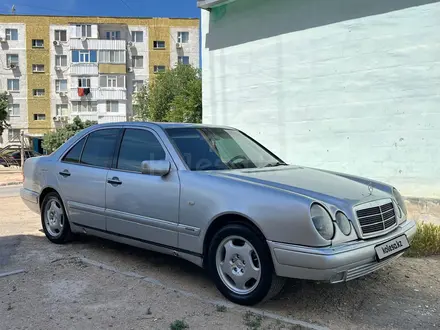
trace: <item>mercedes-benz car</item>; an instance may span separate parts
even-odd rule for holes
[[[274,296],[281,291],[286,277],[338,283],[351,280],[370,273],[388,264],[405,252],[416,231],[415,222],[408,220],[404,202],[398,191],[391,185],[355,176],[288,164],[248,135],[234,128],[192,124],[154,123],[133,122],[94,125],[76,134],[51,155],[27,159],[24,165],[24,183],[20,195],[30,209],[41,214],[41,223],[47,238],[54,243],[66,243],[77,233],[92,235],[184,258],[208,270],[220,292],[234,303],[252,305]]]

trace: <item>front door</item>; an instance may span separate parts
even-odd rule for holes
[[[116,143],[120,131],[119,127],[110,129],[103,129],[95,131],[80,140],[71,148],[57,165],[56,172],[61,195],[70,220],[73,224],[99,230],[105,230],[106,225],[105,218],[105,191],[107,174],[112,162]]]
[[[179,178],[174,164],[159,138],[153,130],[138,128],[127,128],[123,135],[116,163],[107,175],[106,196],[107,229],[109,232],[140,240],[148,243],[164,245],[170,247],[177,247],[178,237],[177,229],[178,223],[179,193]],[[170,160],[172,165],[170,173],[164,177],[149,175],[141,173],[141,162],[147,160],[165,160]]]

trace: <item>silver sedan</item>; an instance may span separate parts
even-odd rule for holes
[[[351,280],[379,269],[401,255],[408,248],[416,230],[415,222],[407,220],[404,202],[396,189],[389,185],[359,177],[287,164],[249,136],[236,129],[203,125],[137,122],[97,125],[79,132],[51,155],[26,160],[24,167],[25,182],[20,194],[28,207],[41,215],[42,226],[48,239],[55,243],[66,243],[75,232],[92,235],[184,258],[208,270],[221,293],[233,302],[251,305],[272,297],[281,290],[287,277],[336,283]]]

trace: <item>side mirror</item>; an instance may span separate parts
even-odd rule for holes
[[[171,163],[167,160],[158,160],[156,161],[143,161],[141,164],[141,170],[142,174],[152,175],[157,176],[163,176],[167,175],[170,171],[171,167]]]

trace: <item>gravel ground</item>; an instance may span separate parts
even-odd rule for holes
[[[183,320],[193,329],[296,329],[289,324],[245,313],[245,309],[230,304],[226,311],[206,301],[220,301],[228,304],[219,294],[204,271],[189,263],[179,259],[94,238],[83,238],[70,244],[60,246],[49,243],[40,231],[39,216],[29,212],[18,197],[0,198],[0,272],[25,268],[26,273],[0,278],[0,329],[46,329],[50,327],[94,329],[122,328],[169,329],[172,321]],[[401,258],[390,266],[364,278],[343,284],[332,285],[303,281],[290,281],[279,298],[256,307],[256,311],[262,311],[334,329],[434,329],[440,326],[440,258],[427,258],[423,259]],[[112,269],[102,268],[85,263],[82,258],[98,261]],[[184,293],[194,293],[206,300],[193,297]],[[150,279],[157,279],[161,284],[156,283]]]

